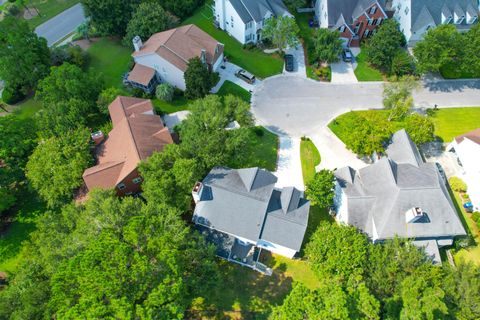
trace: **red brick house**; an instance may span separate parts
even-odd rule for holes
[[[385,11],[385,0],[316,0],[315,5],[315,12],[320,28],[336,29],[341,33],[341,37],[347,46],[358,47],[362,39],[368,37],[373,34],[382,21],[388,17]]]
[[[142,179],[137,169],[139,162],[146,159],[155,152],[161,152],[167,144],[173,143],[172,137],[159,116],[154,114],[152,102],[150,100],[119,96],[109,105],[109,112],[112,120],[113,128],[105,139],[102,132],[93,133],[92,138],[96,144],[96,152],[97,165],[85,170],[83,178],[88,190],[95,188],[110,189],[114,188],[119,196],[133,194],[139,192]]]

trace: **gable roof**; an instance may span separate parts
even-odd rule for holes
[[[139,64],[135,64],[133,68],[128,74],[128,80],[137,83],[141,84],[145,86],[148,86],[150,82],[155,75],[155,70],[149,67]]]
[[[202,50],[205,50],[206,56],[206,62],[209,64],[214,64],[216,60],[220,57],[223,52],[223,45],[221,44],[208,34],[193,24],[190,24],[154,34],[146,41],[139,51],[135,51],[132,55],[133,57],[156,53],[182,71],[186,71],[189,59],[202,56]]]
[[[287,9],[282,0],[229,0],[233,7],[244,23],[247,23],[251,21],[255,21],[258,22],[263,20],[268,12],[276,16],[282,16],[289,13]]]
[[[480,128],[478,128],[462,135],[455,137],[455,139],[457,143],[461,143],[465,138],[474,142],[480,145]]]
[[[83,177],[88,189],[96,187],[105,188],[113,188],[135,170],[139,162],[150,156],[153,152],[162,151],[165,145],[174,143],[167,129],[163,125],[161,118],[153,113],[153,107],[150,100],[141,99],[129,97],[118,97],[110,104],[109,109],[113,124],[113,128],[104,142],[97,147],[96,154],[98,164],[85,170]]]
[[[330,26],[339,27],[344,24],[352,25],[353,21],[365,12],[369,8],[373,5],[378,2],[383,9],[385,5],[385,0],[328,0],[327,8],[328,12],[328,25]]]
[[[267,170],[257,168],[233,169],[222,167],[217,167],[212,169],[203,181],[201,197],[195,208],[194,217],[195,222],[213,229],[255,242],[263,239],[299,251],[308,222],[309,202],[302,198],[300,192],[294,188],[285,188],[281,190],[275,188],[277,178]]]
[[[465,235],[465,231],[457,214],[442,178],[435,164],[424,162],[415,146],[406,132],[402,130],[393,135],[391,144],[387,150],[388,157],[383,158],[371,165],[356,171],[350,168],[338,170],[335,175],[347,198],[348,218],[348,223],[357,227],[373,237],[380,239],[392,238],[396,235],[407,238],[424,238],[447,237],[459,235]],[[414,207],[420,207],[426,214],[428,221],[421,221],[417,223],[406,223],[406,212]],[[353,171],[353,179],[346,173]]]

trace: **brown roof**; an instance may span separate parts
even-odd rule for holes
[[[113,188],[132,172],[135,170],[139,162],[145,159],[155,152],[162,151],[165,145],[174,143],[168,131],[164,126],[160,117],[153,114],[153,108],[150,100],[127,97],[118,97],[110,104],[109,109],[113,124],[113,128],[104,142],[97,149],[97,154],[98,164],[84,171],[83,178],[89,190],[94,187],[107,188]]]
[[[471,131],[465,134],[455,137],[456,142],[459,143],[463,141],[465,137],[472,141],[478,144],[480,144],[480,128],[478,128],[476,129]]]
[[[131,81],[147,86],[155,75],[155,70],[149,67],[143,65],[137,64],[135,64],[135,65],[128,75],[128,80]]]
[[[141,50],[132,54],[134,56],[139,56],[147,54],[156,53],[184,72],[187,68],[187,64],[190,59],[201,56],[202,49],[206,50],[206,60],[208,64],[213,64],[223,52],[223,45],[221,44],[208,34],[193,24],[188,25],[154,34],[146,41]]]

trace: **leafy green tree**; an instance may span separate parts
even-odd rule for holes
[[[463,61],[464,55],[464,49],[466,45],[464,37],[459,33],[454,25],[450,24],[442,25],[435,28],[428,30],[423,39],[416,44],[413,50],[417,63],[417,70],[422,73],[429,72],[439,72],[441,68],[449,64],[458,65]]]
[[[411,76],[406,76],[398,79],[392,79],[398,81],[392,81],[384,84],[383,98],[383,102],[385,109],[390,110],[388,118],[388,121],[396,120],[400,120],[404,118],[409,112],[413,106],[413,100],[412,93],[419,85],[415,78]]]
[[[98,96],[102,86],[98,77],[84,72],[77,66],[66,63],[58,67],[52,67],[49,75],[39,82],[36,94],[36,98],[40,99],[45,104],[54,104],[63,101],[67,101],[75,98],[85,102],[90,108],[94,107]]]
[[[170,102],[173,100],[174,94],[174,87],[168,83],[163,83],[159,85],[158,85],[155,92],[156,96],[159,100]]]
[[[204,4],[205,0],[184,0],[180,1],[174,0],[160,0],[160,5],[166,10],[174,14],[182,19],[186,18],[193,14],[193,13],[199,6]]]
[[[435,127],[433,121],[428,117],[415,113],[406,117],[404,122],[405,126],[405,129],[412,139],[414,143],[418,145],[433,141],[435,137],[434,132]]]
[[[122,91],[119,89],[114,87],[110,87],[101,91],[96,102],[97,106],[100,111],[101,112],[106,115],[109,115],[109,111],[108,107],[118,96],[122,95]]]
[[[328,29],[322,28],[316,28],[313,35],[314,53],[314,58],[321,62],[328,63],[333,63],[339,61],[343,49],[342,42],[340,38],[340,33],[336,30],[332,31]]]
[[[389,72],[391,74],[395,76],[400,77],[406,75],[413,74],[414,70],[414,62],[413,58],[409,53],[402,49],[399,49],[395,54],[392,60],[391,64],[391,68]]]
[[[81,186],[83,171],[92,163],[92,156],[90,153],[90,133],[88,129],[80,128],[75,131],[69,132],[57,137],[53,137],[41,142],[33,152],[26,166],[26,175],[34,189],[36,189],[40,195],[46,202],[49,207],[57,207],[72,199],[74,190]]]
[[[307,183],[307,187],[305,193],[307,197],[310,201],[312,205],[317,205],[323,208],[329,207],[333,205],[335,183],[334,180],[334,176],[333,172],[329,170],[323,169],[322,171],[316,172],[312,180]]]
[[[0,185],[0,216],[6,210],[10,208],[14,204],[16,199],[11,190],[4,186]]]
[[[406,39],[402,32],[400,31],[398,22],[394,19],[387,19],[382,24],[377,30],[377,31],[369,40],[365,48],[367,61],[371,64],[376,66],[385,71],[390,72],[392,68],[392,62],[399,49],[400,48],[406,46]]]
[[[476,23],[464,36],[465,37],[464,46],[464,53],[465,53],[462,57],[461,65],[463,70],[476,76],[476,77],[480,77],[480,62],[477,56],[478,54],[478,48],[480,48],[480,24]]]
[[[211,88],[215,85],[213,73],[208,69],[207,65],[202,62],[198,56],[189,60],[184,76],[186,86],[185,95],[188,99],[197,99],[205,97],[210,92]]]
[[[163,9],[160,3],[156,2],[144,2],[139,5],[128,24],[123,42],[127,46],[132,46],[132,39],[137,35],[145,41],[154,33],[163,31],[174,27],[179,23],[178,18]]]
[[[23,94],[27,94],[29,90],[36,87],[38,81],[48,74],[50,63],[50,53],[45,39],[39,38],[29,27],[26,21],[9,16],[3,19],[0,23],[0,78],[6,82],[7,86],[15,90],[20,90]]]
[[[280,17],[272,17],[266,20],[263,27],[262,32],[262,37],[265,39],[269,39],[282,53],[288,47],[295,47],[298,43],[299,28],[294,18],[289,17],[285,16]]]
[[[239,97],[230,94],[224,97],[224,103],[229,120],[230,121],[236,121],[243,127],[250,127],[254,125],[254,121],[252,115],[250,111],[250,104],[245,101]]]
[[[139,0],[82,0],[81,2],[84,8],[86,16],[90,19],[92,25],[103,35],[117,35],[122,36],[125,34],[127,26],[135,10],[141,1]]]

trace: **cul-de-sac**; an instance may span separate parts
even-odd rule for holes
[[[367,319],[372,320],[480,320],[480,0],[0,0],[0,320],[70,319],[319,320]]]

